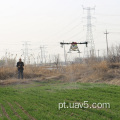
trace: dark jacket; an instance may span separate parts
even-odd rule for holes
[[[18,71],[19,70],[24,70],[23,65],[24,67],[24,63],[22,62],[17,62]]]

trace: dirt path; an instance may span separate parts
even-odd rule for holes
[[[20,117],[22,116],[19,116],[19,115],[14,108],[11,103],[7,102],[8,104],[11,108],[15,115],[21,120],[24,120]]]
[[[12,120],[11,119],[5,109],[3,105],[1,103],[1,106],[3,113],[8,119],[8,120]]]
[[[19,103],[15,102],[16,105],[19,106],[20,109],[28,116],[30,120],[37,120],[29,114]]]

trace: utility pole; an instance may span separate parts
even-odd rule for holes
[[[106,35],[106,39],[107,51],[107,57],[108,55],[109,50],[108,45],[108,38],[107,37],[109,33],[108,33],[106,29],[106,32],[104,34]]]
[[[43,48],[44,47],[40,46],[41,54],[41,64],[43,64]]]
[[[65,65],[66,63],[66,55],[65,44],[64,46],[64,53]],[[63,42],[64,44],[64,41]]]
[[[6,66],[8,61],[7,60],[7,50],[6,48],[5,55],[5,62]]]

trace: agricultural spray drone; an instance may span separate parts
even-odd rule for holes
[[[80,51],[78,47],[78,44],[86,44],[86,48],[88,43],[89,42],[85,42],[81,43],[82,42],[78,43],[76,42],[68,43],[60,42],[62,48],[64,46],[62,45],[67,45],[71,44],[70,48],[68,53],[71,53],[71,51],[78,51],[79,54],[80,52]]]

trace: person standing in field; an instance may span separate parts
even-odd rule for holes
[[[17,62],[18,74],[18,79],[21,79],[19,78],[23,79],[23,76],[24,64],[21,59],[20,57],[19,62]]]

